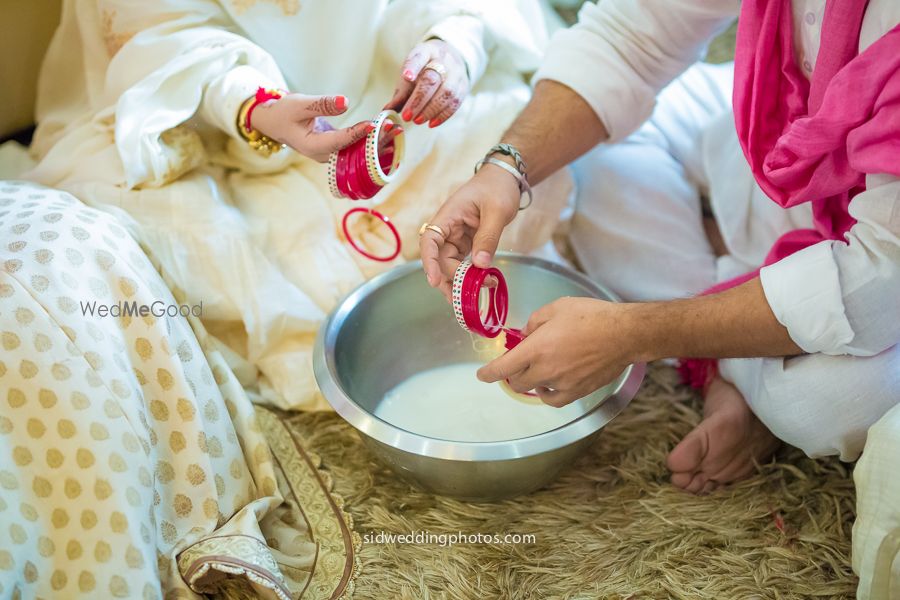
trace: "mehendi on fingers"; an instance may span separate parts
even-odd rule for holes
[[[454,115],[462,104],[462,100],[455,95],[450,101],[443,109],[443,110],[430,120],[430,127],[435,127],[441,124]]]
[[[336,105],[336,100],[334,96],[321,96],[309,102],[305,108],[309,112],[322,115],[330,115],[334,114],[339,110]]]
[[[439,75],[430,70],[422,73],[409,101],[408,101],[403,113],[403,118],[408,121],[411,118],[416,118],[427,103],[437,91],[440,87],[442,82]]]
[[[427,121],[432,120],[440,114],[447,108],[451,106],[456,96],[455,92],[450,89],[444,89],[439,95],[435,94],[425,108],[420,114],[423,119]]]
[[[368,133],[368,128],[369,122],[361,122],[348,128],[349,140],[344,146],[345,147],[352,144],[366,136]]]

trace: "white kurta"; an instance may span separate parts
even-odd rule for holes
[[[673,81],[690,64],[701,58],[707,40],[731,21],[740,7],[736,0],[671,0],[662,11],[653,0],[606,0],[599,5],[585,5],[578,25],[553,39],[539,77],[561,81],[585,97],[605,123],[615,144],[598,147],[577,163],[578,207],[572,226],[573,246],[587,270],[628,299],[686,297],[758,266],[774,242],[784,232],[813,225],[808,204],[784,210],[766,197],[754,182],[736,137],[730,103],[732,66],[695,66]],[[865,449],[855,472],[859,502],[853,544],[854,568],[860,576],[859,598],[889,598],[900,588],[900,503],[895,482],[899,459],[900,425],[896,406],[900,395],[900,181],[884,174],[867,177],[867,191],[854,198],[849,209],[857,221],[845,243],[825,241],[762,270],[761,278],[768,302],[793,339],[810,354],[797,357],[719,361],[721,373],[739,388],[757,415],[775,434],[813,455],[838,454],[850,461]],[[814,71],[825,0],[793,1],[796,60],[808,77]],[[886,0],[870,1],[859,40],[862,51],[900,21],[900,4]],[[716,259],[702,229],[701,194],[708,197],[730,255]]]
[[[858,222],[848,234],[848,244],[824,241],[762,270],[761,279],[769,304],[794,341],[805,351],[866,356],[876,354],[900,342],[900,244],[900,179],[885,175],[868,176],[867,191],[855,197],[849,209]],[[584,5],[577,26],[556,35],[537,77],[560,81],[584,96],[604,122],[614,142],[623,140],[651,115],[658,91],[700,58],[709,39],[735,19],[741,5],[735,0],[672,0],[662,12],[652,0],[615,1]],[[812,227],[808,207],[789,215],[774,203],[753,202],[748,169],[734,172],[734,160],[743,158],[733,143],[710,155],[711,171],[725,170],[732,175],[710,183],[710,200],[730,255],[716,277],[721,280],[758,267],[779,234],[799,226]],[[798,0],[794,5],[798,62],[809,76],[814,67],[825,0]],[[900,4],[891,0],[871,0],[859,36],[862,51],[900,21]],[[669,233],[661,230],[658,237],[665,239]]]
[[[416,230],[471,173],[472,166],[496,140],[530,96],[522,74],[537,67],[544,39],[542,20],[537,0],[455,1],[371,0],[164,0],[142,3],[120,0],[69,0],[42,73],[34,153],[41,163],[25,177],[71,192],[85,203],[117,212],[160,265],[162,274],[178,296],[187,303],[203,302],[203,321],[243,383],[259,400],[286,408],[327,408],[314,383],[311,364],[312,342],[322,319],[341,297],[365,279],[404,260],[417,258]],[[324,166],[286,150],[268,159],[255,154],[236,133],[237,107],[261,85],[284,87],[308,94],[345,94],[352,107],[334,125],[350,124],[376,115],[393,91],[402,61],[419,40],[439,35],[460,50],[477,85],[457,114],[437,129],[408,125],[406,156],[397,179],[373,200],[399,229],[403,243],[402,257],[387,265],[369,260],[353,251],[340,232],[340,219],[355,203],[330,197]],[[565,174],[544,187],[542,208],[529,212],[503,242],[504,248],[528,251],[548,240],[571,186]],[[351,226],[357,240],[375,254],[389,254],[393,240],[383,226],[363,219]]]

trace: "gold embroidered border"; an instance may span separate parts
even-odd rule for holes
[[[362,538],[353,530],[352,517],[344,511],[344,501],[339,495],[332,492],[333,482],[329,474],[321,469],[321,459],[315,454],[304,449],[301,443],[276,413],[261,407],[255,407],[262,431],[270,445],[273,456],[280,466],[298,506],[309,524],[311,536],[317,547],[317,556],[309,582],[300,597],[325,598],[332,600],[348,600],[352,597],[355,579],[360,569],[359,554]]]
[[[220,591],[219,581],[211,587],[205,586],[202,581],[211,569],[225,574],[242,576],[259,585],[271,589],[280,600],[291,600],[290,593],[278,575],[279,569],[268,547],[258,539],[244,535],[225,535],[206,538],[185,549],[178,557],[178,564],[185,580],[192,589],[199,593],[211,593]]]

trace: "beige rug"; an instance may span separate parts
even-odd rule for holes
[[[664,456],[698,419],[698,398],[679,384],[671,367],[652,367],[637,399],[605,430],[593,447],[552,485],[529,496],[496,504],[472,504],[436,497],[413,488],[394,477],[364,449],[349,426],[334,414],[304,414],[291,417],[289,423],[334,476],[335,491],[343,496],[359,535],[410,532],[534,534],[533,544],[416,545],[364,543],[361,553],[362,569],[356,583],[355,598],[379,600],[441,598],[490,599],[700,598],[733,599],[852,598],[856,584],[849,560],[851,527],[854,516],[854,490],[848,467],[836,460],[810,460],[795,450],[782,450],[775,462],[761,466],[756,477],[705,497],[694,497],[669,486]]]

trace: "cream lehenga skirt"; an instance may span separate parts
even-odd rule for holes
[[[178,304],[145,254],[113,215],[88,208],[69,194],[22,182],[0,182],[0,535],[0,598],[194,598],[206,592],[230,597],[337,598],[351,591],[359,544],[326,475],[272,412],[254,407],[218,352],[204,350],[205,333],[196,316],[153,316]],[[99,316],[100,306],[148,306],[143,315]]]

